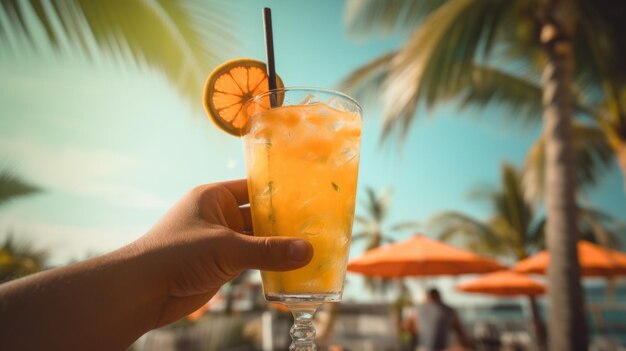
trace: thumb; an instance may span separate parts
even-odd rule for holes
[[[233,268],[237,270],[252,269],[257,269],[271,271],[286,271],[291,270],[305,266],[312,259],[313,253],[312,245],[308,242],[300,239],[284,237],[256,237],[237,234],[236,258],[231,263]]]

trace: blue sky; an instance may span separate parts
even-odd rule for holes
[[[101,55],[90,61],[80,54],[69,52],[58,56],[44,50],[38,53],[25,50],[13,53],[0,49],[0,166],[12,169],[21,176],[44,189],[44,193],[16,201],[0,208],[0,238],[11,232],[52,251],[52,263],[61,264],[93,253],[106,252],[135,239],[147,231],[172,203],[194,185],[245,176],[242,145],[239,140],[217,130],[204,116],[199,99],[191,104],[182,98],[161,73]],[[365,107],[359,197],[363,197],[365,185],[379,190],[393,188],[389,224],[404,221],[426,221],[430,215],[446,210],[457,210],[477,216],[487,216],[488,209],[468,199],[466,194],[477,185],[498,185],[500,163],[506,160],[520,166],[539,130],[526,130],[502,117],[502,111],[458,111],[452,104],[431,112],[427,119],[423,111],[409,133],[407,142],[402,147],[392,142],[379,147],[379,110],[377,101],[363,101]],[[358,40],[347,35],[343,18],[344,3],[340,1],[239,1],[230,4],[232,26],[228,28],[239,38],[231,57],[264,58],[261,8],[267,5],[273,8],[277,70],[287,85],[333,87],[353,69],[402,42],[401,34]],[[613,167],[597,188],[586,195],[593,204],[626,221],[626,207],[622,178],[617,167]],[[390,233],[399,239],[409,237],[410,232]],[[352,257],[361,253],[362,247],[354,246]]]

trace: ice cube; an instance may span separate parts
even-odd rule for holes
[[[338,99],[334,97],[333,97],[329,99],[326,104],[331,107],[337,110],[342,111],[347,111],[345,104]]]
[[[330,124],[329,122],[326,126],[327,129],[331,132],[336,132],[342,129],[345,125],[345,121],[339,120],[332,120]]]
[[[272,131],[268,126],[261,126],[263,127],[258,127],[251,130],[252,136],[253,134],[253,139],[255,144],[266,144],[271,145]]]
[[[345,129],[344,133],[346,133],[350,135],[360,135],[360,133],[356,133],[361,130],[361,122],[359,118],[350,116],[354,118],[346,118],[342,120],[343,122],[343,126]]]
[[[317,102],[315,95],[311,94],[308,94],[308,95],[298,103],[301,105],[308,105]]]
[[[358,147],[352,147],[345,145],[338,151],[334,153],[331,157],[331,162],[335,167],[339,167],[349,163],[356,159],[359,154]]]

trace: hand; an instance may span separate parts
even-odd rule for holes
[[[211,298],[223,284],[236,277],[243,269],[258,269],[274,271],[283,271],[298,268],[309,262],[313,255],[312,247],[308,242],[291,238],[271,237],[255,237],[242,234],[250,231],[252,227],[249,207],[239,207],[249,202],[245,179],[200,186],[192,190],[170,209],[166,215],[147,234],[131,245],[138,252],[148,253],[158,264],[160,273],[164,280],[165,298],[156,327],[170,323],[194,311]]]
[[[125,349],[140,336],[149,330],[174,321],[194,311],[213,296],[221,286],[245,269],[288,270],[304,266],[312,257],[312,247],[308,242],[292,238],[268,237],[251,237],[241,233],[251,229],[249,209],[238,207],[248,202],[245,180],[199,186],[185,196],[145,235],[131,244],[109,253],[66,266],[48,270],[0,285],[0,325],[7,325],[11,328],[0,328],[0,339],[6,349],[14,350],[69,349],[110,350]]]

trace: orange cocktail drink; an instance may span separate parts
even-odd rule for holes
[[[303,268],[286,272],[261,272],[266,299],[276,301],[338,301],[341,297],[350,245],[356,195],[361,131],[360,107],[354,100],[340,93],[316,89],[292,88],[272,92],[255,98],[248,107],[249,119],[244,141],[248,184],[254,234],[262,236],[285,236],[298,237],[309,241],[313,245],[314,255],[310,263]],[[275,100],[276,107],[270,108],[270,98]]]

